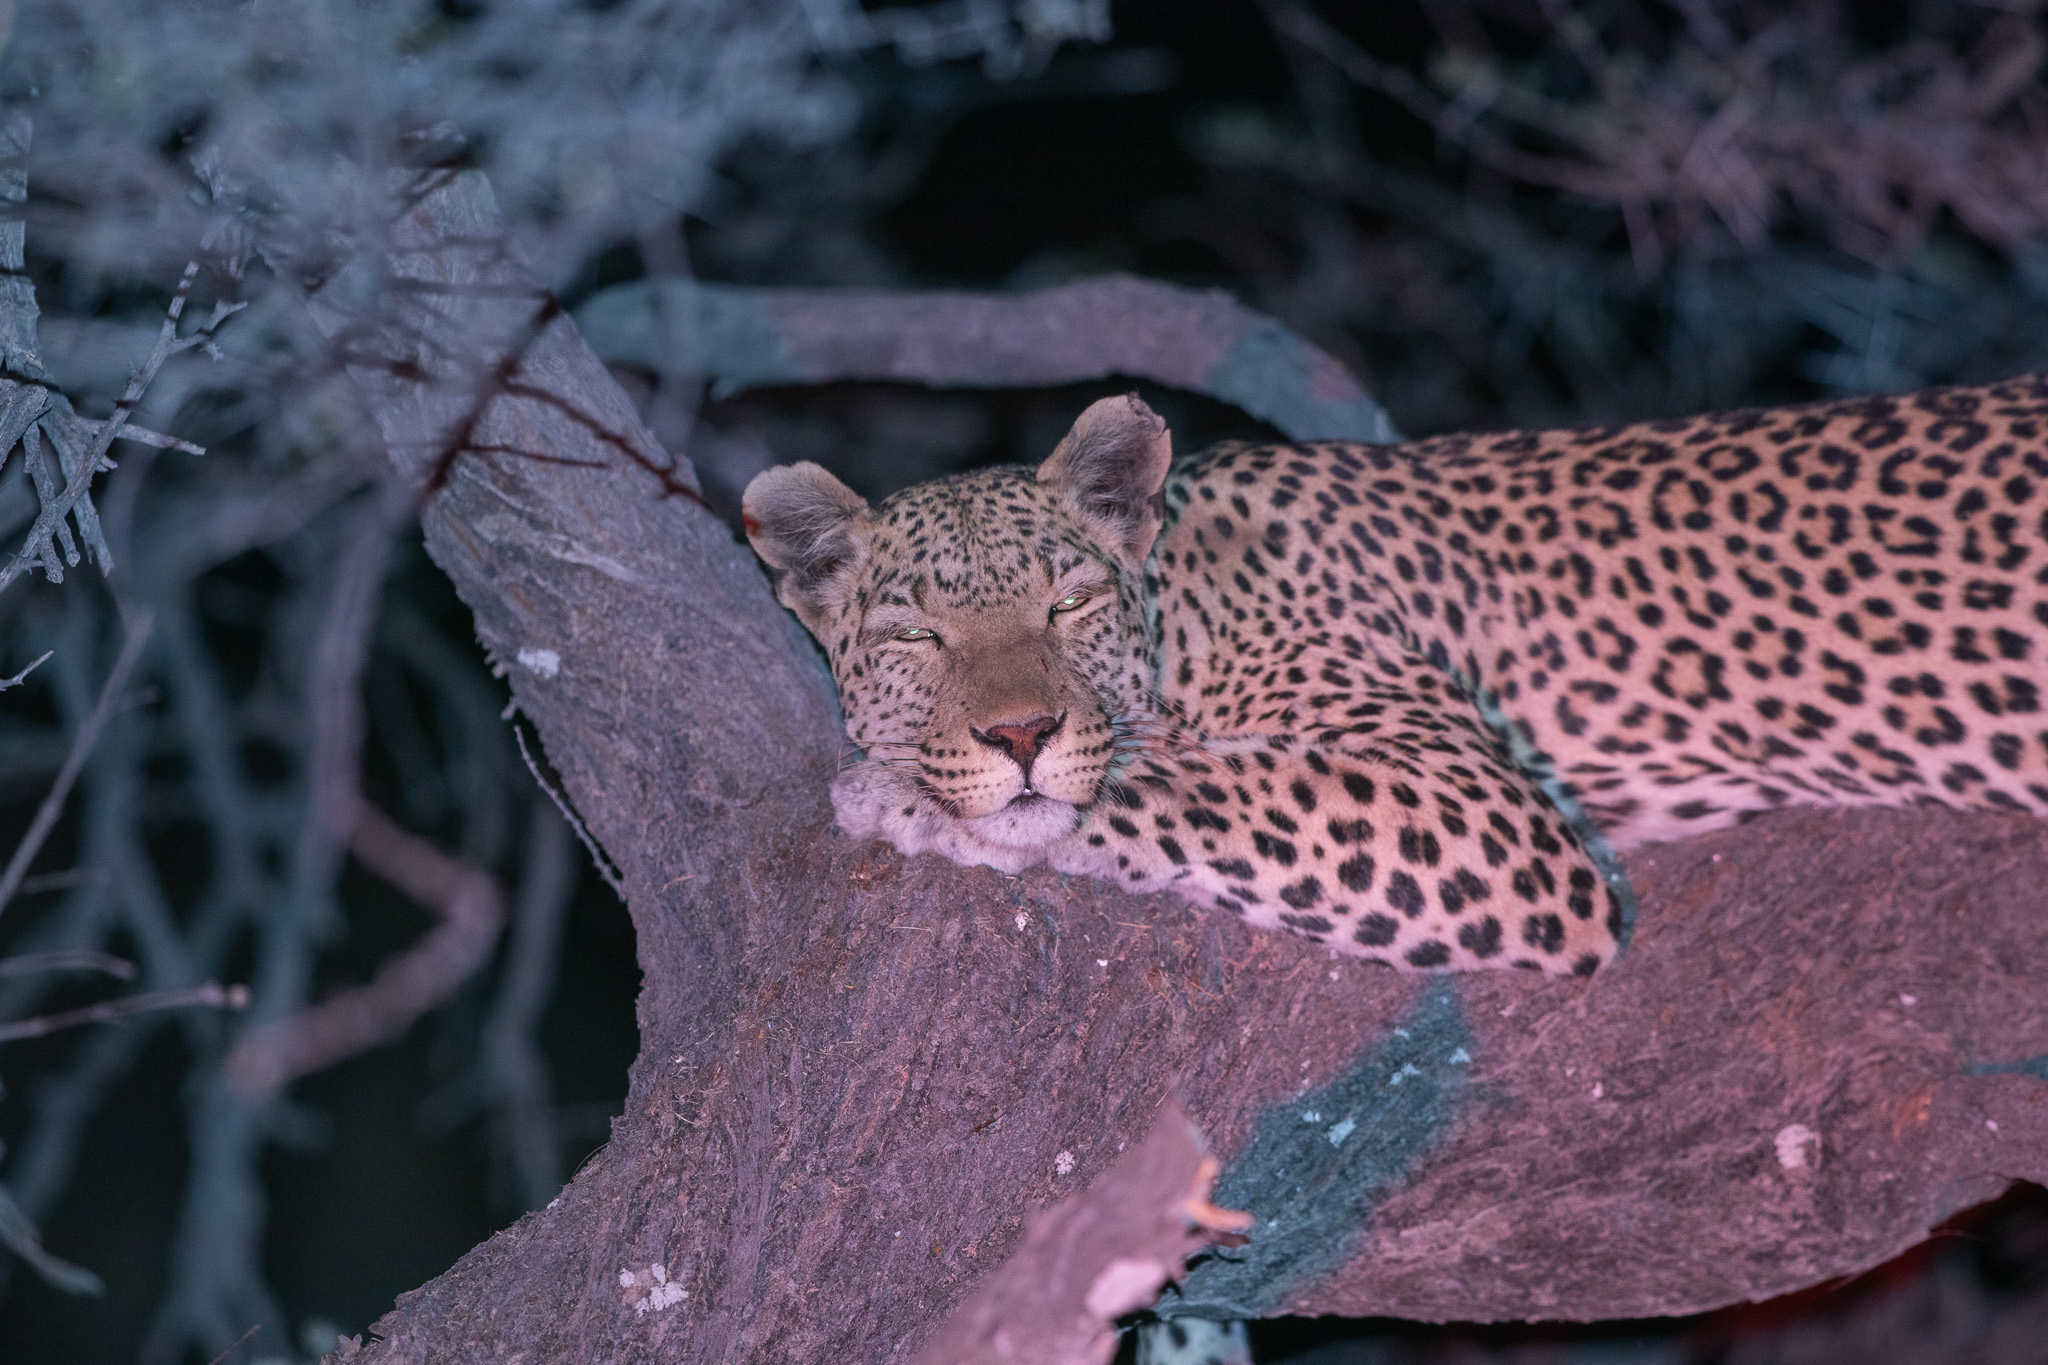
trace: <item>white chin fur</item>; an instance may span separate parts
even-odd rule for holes
[[[1073,805],[1041,795],[1018,798],[992,814],[960,822],[974,837],[989,843],[1017,849],[1035,849],[1073,832],[1079,822],[1079,812]]]
[[[1073,805],[1043,796],[1009,805],[986,816],[963,820],[946,814],[897,769],[874,763],[858,763],[841,774],[831,792],[838,824],[852,837],[885,839],[906,855],[931,851],[964,864],[984,864],[1014,874],[1043,860],[1080,822],[1080,811]]]

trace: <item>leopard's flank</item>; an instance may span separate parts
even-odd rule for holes
[[[1015,872],[1038,862],[1188,899],[1409,969],[1521,966],[1583,975],[1615,952],[1621,909],[1579,838],[1486,717],[1502,720],[1617,848],[1704,831],[1787,804],[1942,804],[2048,815],[2048,380],[2029,378],[1978,388],[1611,427],[1441,438],[1404,445],[1226,445],[1173,465],[1165,425],[1133,395],[1095,403],[1041,467],[990,469],[906,489],[871,507],[815,464],[768,470],[746,490],[746,528],[786,603],[825,647],[860,760],[833,787],[838,822],[852,834]]]

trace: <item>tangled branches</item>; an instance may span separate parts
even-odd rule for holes
[[[186,1189],[144,1360],[213,1354],[261,1323],[267,1343],[293,1340],[265,1266],[265,1154],[314,1127],[291,1093],[292,1080],[399,1034],[461,992],[473,1006],[448,1024],[454,1074],[426,1107],[430,1123],[484,1118],[510,1210],[552,1200],[575,1153],[539,1038],[579,871],[568,824],[524,773],[506,724],[505,694],[418,548],[417,508],[469,458],[553,459],[540,447],[487,449],[468,436],[515,386],[522,347],[458,336],[455,346],[374,357],[476,418],[438,452],[391,449],[366,416],[358,342],[435,306],[388,241],[408,205],[393,180],[429,162],[488,169],[503,215],[473,259],[518,258],[557,287],[620,243],[657,251],[704,196],[714,162],[744,138],[815,148],[848,134],[861,94],[834,64],[871,51],[923,61],[978,55],[994,74],[1033,70],[1059,44],[1107,31],[1103,0],[937,1],[869,13],[850,0],[636,0],[600,7],[550,0],[422,9],[413,3],[137,6],[118,0],[34,0],[1,55],[0,454],[0,602],[0,820],[30,836],[5,864],[0,1014],[23,1038],[63,1023],[103,1022],[21,1050],[45,1074],[12,1107],[0,1198],[0,1289],[17,1259],[74,1291],[97,1281],[43,1248],[38,1233],[73,1182],[84,1133],[158,1039],[174,1035],[184,1060]],[[345,969],[334,952],[382,889],[395,888],[437,922],[385,963]],[[696,496],[688,462],[645,441],[622,451],[671,495]],[[92,1004],[70,995],[82,969],[134,983],[134,994]],[[529,288],[538,330],[556,322],[554,300]]]
[[[1653,54],[1616,49],[1584,15],[1551,0],[1543,6],[1559,57],[1573,66],[1575,98],[1552,94],[1556,73],[1454,46],[1431,65],[1435,88],[1370,55],[1298,3],[1275,7],[1276,28],[1357,83],[1394,98],[1450,142],[1505,176],[1619,210],[1640,272],[1654,276],[1670,254],[1718,250],[1714,224],[1743,249],[1757,250],[1789,223],[1813,226],[1848,253],[1877,265],[1897,265],[1926,243],[1944,211],[1993,247],[2014,250],[2048,226],[2048,103],[2040,83],[2048,47],[2031,13],[1999,13],[1978,33],[1922,35],[1873,54],[1858,51],[1832,8],[1682,5],[1678,32]]]
[[[1230,178],[1249,176],[1258,193],[1229,192],[1235,212],[1186,226],[1257,281],[1267,306],[1364,372],[1407,430],[1637,417],[1746,403],[1984,379],[2048,360],[2035,319],[2048,296],[2047,33],[2032,6],[1991,13],[1918,6],[1905,33],[1885,33],[1849,5],[1636,0],[1589,13],[1548,3],[1537,16],[1473,2],[1425,5],[1438,39],[1425,56],[1376,55],[1374,30],[1292,0],[1264,6],[1296,79],[1297,122],[1239,109],[1211,118],[1199,136],[1202,155]]]

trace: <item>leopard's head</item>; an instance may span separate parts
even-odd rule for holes
[[[1132,394],[1103,400],[1087,409],[1043,465],[982,470],[913,487],[870,506],[826,470],[810,462],[772,469],[753,479],[742,500],[746,534],[773,574],[777,594],[823,646],[838,687],[849,736],[866,754],[851,777],[862,797],[837,792],[842,824],[917,847],[1034,849],[1071,833],[1112,776],[1130,724],[1152,704],[1155,668],[1142,587],[1144,564],[1162,524],[1161,492],[1171,454],[1166,425]]]

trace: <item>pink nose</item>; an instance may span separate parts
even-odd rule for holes
[[[1023,720],[988,726],[985,730],[975,729],[970,731],[979,742],[1003,751],[1019,764],[1028,779],[1033,762],[1047,740],[1059,729],[1064,717],[1043,714]]]

